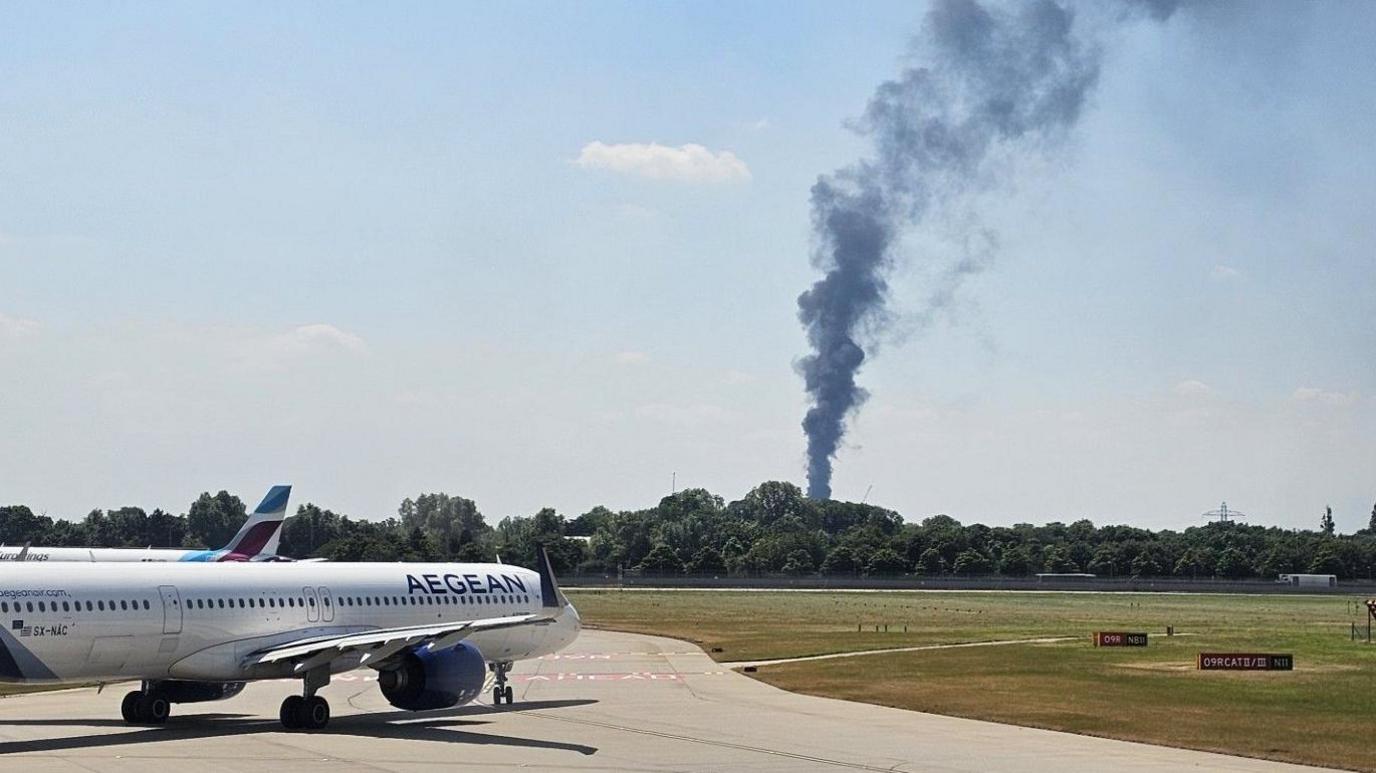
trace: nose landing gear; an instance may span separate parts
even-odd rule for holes
[[[508,706],[513,703],[513,691],[511,686],[507,684],[507,674],[511,669],[513,664],[509,661],[492,663],[491,668],[495,675],[495,679],[492,696],[492,702],[495,707],[505,702]]]

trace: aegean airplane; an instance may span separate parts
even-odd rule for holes
[[[291,488],[288,484],[271,487],[268,493],[227,546],[217,550],[45,547],[0,548],[0,561],[33,562],[55,561],[60,562],[211,562],[234,561],[271,561],[282,560],[276,554]]]
[[[472,701],[483,691],[489,669],[494,675],[493,704],[513,702],[506,676],[514,661],[551,654],[571,644],[581,628],[578,613],[558,589],[545,549],[537,548],[537,572],[506,564],[316,563],[223,563],[202,567],[185,564],[13,563],[0,565],[0,681],[28,683],[103,683],[140,680],[142,686],[123,697],[122,716],[130,725],[165,723],[172,704],[233,698],[249,680],[300,679],[303,687],[281,703],[280,722],[289,730],[315,730],[328,725],[331,707],[317,692],[335,674],[366,666],[377,671],[381,692],[392,706],[411,711],[442,709]]]

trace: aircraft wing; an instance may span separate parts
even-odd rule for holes
[[[246,666],[296,660],[294,671],[299,672],[328,663],[342,656],[362,653],[360,664],[374,664],[409,648],[431,644],[441,648],[452,646],[473,633],[519,626],[549,624],[555,616],[545,613],[528,613],[518,615],[417,626],[383,629],[324,637],[315,637],[268,648],[249,655],[245,662]]]

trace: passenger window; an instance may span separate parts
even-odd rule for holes
[[[126,600],[121,600],[119,602],[121,610],[126,611],[128,609]]]
[[[93,611],[93,603],[89,600],[85,602],[86,611],[90,612]]]
[[[99,600],[97,603],[99,611],[105,611],[105,603],[103,600]]]
[[[7,602],[0,602],[0,613],[9,613],[9,606]]]
[[[313,598],[309,598],[308,601],[309,606],[313,607],[316,606],[315,599]]]
[[[40,613],[46,611],[45,607],[45,603],[43,601],[39,601],[41,602],[38,602],[38,610]]]

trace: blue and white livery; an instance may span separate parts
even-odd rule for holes
[[[493,704],[513,702],[507,675],[513,661],[552,654],[571,644],[581,627],[577,612],[558,589],[545,549],[538,548],[535,571],[504,564],[299,563],[275,564],[233,562],[194,567],[186,564],[14,563],[0,565],[0,681],[27,683],[79,683],[141,680],[141,687],[125,696],[121,714],[130,724],[161,724],[174,704],[230,699],[252,680],[301,679],[302,691],[283,701],[279,718],[287,729],[321,729],[330,721],[329,703],[315,693],[337,673],[365,667],[377,670],[380,690],[393,707],[410,711],[441,709],[473,701],[483,690],[489,670],[494,674]]]

